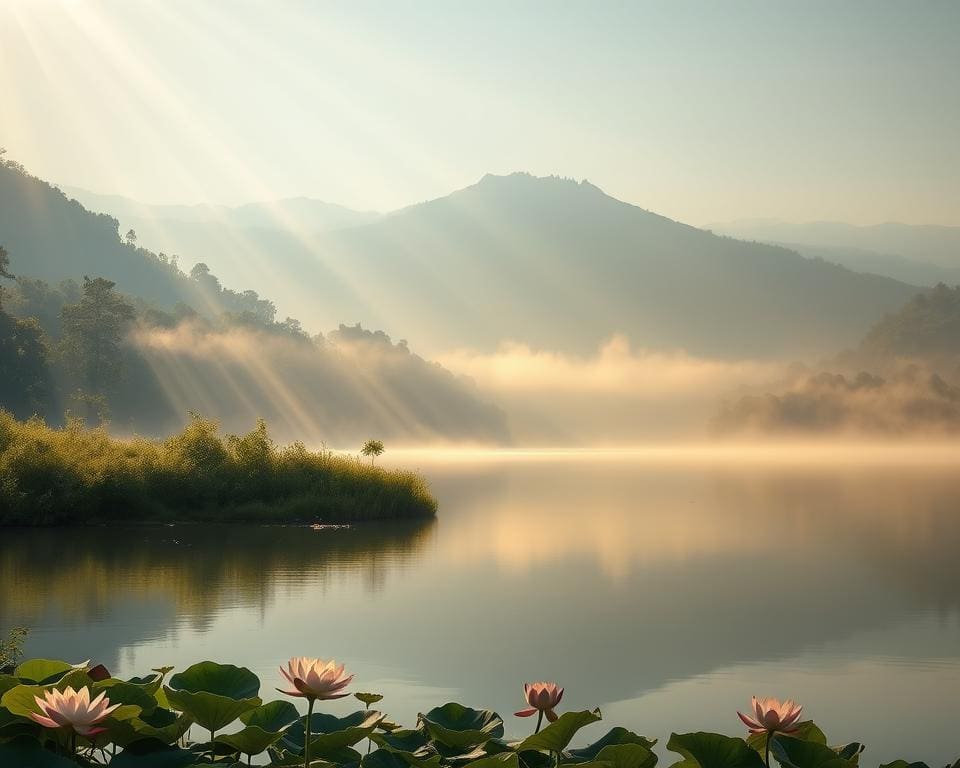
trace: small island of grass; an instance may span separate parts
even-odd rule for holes
[[[76,419],[54,429],[38,418],[23,422],[0,410],[0,525],[44,525],[97,524],[117,521],[153,523],[182,522],[340,523],[433,516],[437,506],[423,477],[414,472],[381,468],[351,456],[307,449],[301,442],[279,447],[272,440],[262,419],[248,435],[222,437],[217,423],[193,414],[183,431],[165,440],[113,438],[104,428],[89,428]]]

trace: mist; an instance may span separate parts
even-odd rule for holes
[[[694,356],[682,351],[658,351],[634,347],[625,335],[614,335],[592,354],[583,356],[554,350],[535,349],[521,342],[508,342],[492,353],[459,350],[438,356],[441,363],[451,370],[469,376],[505,410],[512,437],[520,445],[606,446],[630,445],[655,439],[694,439],[708,437],[708,423],[725,399],[771,384],[784,375],[786,363],[766,360],[729,360]]]

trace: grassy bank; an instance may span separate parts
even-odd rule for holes
[[[143,522],[193,521],[310,522],[346,522],[431,516],[437,508],[424,479],[414,472],[380,469],[351,456],[309,451],[301,444],[279,447],[273,443],[262,420],[247,436],[220,436],[217,423],[194,416],[180,433],[164,441],[113,438],[103,429],[89,429],[75,421],[60,429],[52,429],[39,420],[21,422],[0,410],[0,525],[92,524],[112,521]]]

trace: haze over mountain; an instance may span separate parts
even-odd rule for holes
[[[153,246],[178,253],[188,262],[200,259],[231,281],[243,280],[261,286],[310,326],[325,327],[344,319],[393,330],[429,351],[466,347],[492,349],[505,340],[516,340],[543,348],[590,353],[618,332],[640,346],[722,356],[805,356],[829,354],[856,342],[883,313],[897,308],[917,290],[910,285],[804,258],[787,249],[720,237],[614,199],[589,183],[517,173],[506,176],[488,175],[474,185],[443,197],[396,211],[363,224],[328,231],[236,226],[212,221],[168,228]]]
[[[960,283],[960,226],[913,225],[897,223],[886,223],[868,226],[859,226],[831,221],[792,223],[776,220],[745,220],[708,224],[707,229],[722,234],[743,239],[782,245],[796,250],[806,256],[832,261],[857,271],[870,272],[917,284],[933,285],[939,282]]]
[[[120,238],[116,219],[88,211],[54,187],[24,172],[18,164],[0,162],[0,244],[9,254],[9,272],[18,279],[0,292],[0,367],[0,405],[24,419],[37,412],[57,424],[67,412],[108,419],[115,429],[143,434],[168,434],[181,426],[189,410],[220,420],[228,431],[246,432],[258,417],[267,417],[279,439],[350,446],[374,434],[393,442],[498,441],[510,440],[503,413],[483,399],[471,383],[413,353],[406,343],[394,343],[385,333],[336,323],[337,330],[310,338],[293,318],[278,323],[275,304],[255,291],[228,290],[207,268],[198,267],[185,274],[174,260]]]
[[[70,186],[60,186],[61,190],[68,196],[76,200],[89,210],[108,213],[119,220],[123,227],[132,226],[138,230],[155,227],[158,233],[162,233],[165,225],[192,222],[215,223],[241,227],[259,227],[294,228],[312,232],[317,232],[365,223],[376,219],[380,214],[370,211],[355,211],[340,205],[304,197],[289,198],[272,202],[252,203],[236,206],[202,204],[186,205],[169,205],[144,203],[118,195],[101,194]]]

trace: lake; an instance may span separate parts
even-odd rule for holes
[[[0,625],[30,625],[28,655],[102,662],[123,677],[168,663],[181,667],[206,658],[246,665],[260,675],[266,698],[281,681],[276,667],[292,655],[335,656],[357,675],[354,689],[384,692],[383,710],[410,725],[418,712],[451,699],[498,710],[512,735],[528,733],[534,721],[515,718],[525,680],[554,679],[567,688],[561,709],[601,708],[606,721],[582,731],[583,741],[619,724],[665,742],[671,732],[703,729],[742,733],[735,711],[746,707],[752,694],[796,698],[836,743],[863,740],[867,766],[902,757],[941,765],[960,756],[960,474],[951,462],[797,462],[713,461],[707,456],[653,460],[642,454],[504,454],[448,456],[412,453],[393,460],[422,468],[441,503],[436,521],[341,528],[206,526],[3,531],[0,546]],[[352,699],[331,704],[329,711],[350,712]]]

